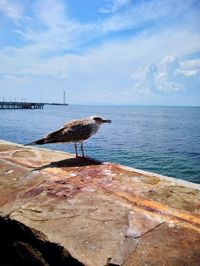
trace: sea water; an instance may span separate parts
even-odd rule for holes
[[[170,176],[187,180],[193,182],[200,183],[200,107],[150,107],[116,106],[83,106],[79,105],[59,106],[48,106],[46,105],[43,110],[0,110],[0,138],[6,140],[24,144],[39,139],[51,131],[59,128],[66,122],[72,119],[77,119],[93,115],[97,115],[112,120],[112,124],[103,124],[98,133],[85,142],[85,152],[87,156],[95,158],[101,161],[107,161],[121,164]],[[43,146],[49,148],[74,153],[72,144],[50,144]]]

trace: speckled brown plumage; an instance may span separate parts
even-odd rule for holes
[[[111,120],[107,120],[96,116],[92,116],[87,118],[78,120],[74,120],[67,123],[65,123],[63,127],[50,133],[41,139],[38,140],[25,145],[40,145],[50,143],[71,143],[69,142],[75,143],[76,158],[78,156],[76,143],[79,142],[81,143],[82,156],[84,156],[83,147],[83,141],[87,139],[96,133],[101,125],[101,124],[106,123],[111,123]]]

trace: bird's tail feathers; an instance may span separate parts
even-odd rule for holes
[[[33,145],[40,145],[45,144],[45,139],[44,138],[30,143],[24,144],[24,146]]]

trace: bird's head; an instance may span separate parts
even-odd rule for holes
[[[96,116],[91,116],[91,118],[96,124],[100,125],[104,123],[110,123],[113,121],[106,119]]]

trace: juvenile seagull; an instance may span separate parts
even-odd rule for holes
[[[35,141],[27,144],[25,145],[40,145],[50,143],[74,143],[75,152],[76,154],[76,158],[79,157],[77,149],[77,143],[81,143],[81,147],[82,157],[84,157],[83,142],[84,141],[89,138],[97,132],[100,127],[103,123],[111,123],[111,120],[107,120],[100,117],[94,116],[78,120],[73,120],[67,123],[65,123],[63,127],[50,133],[41,139]]]

